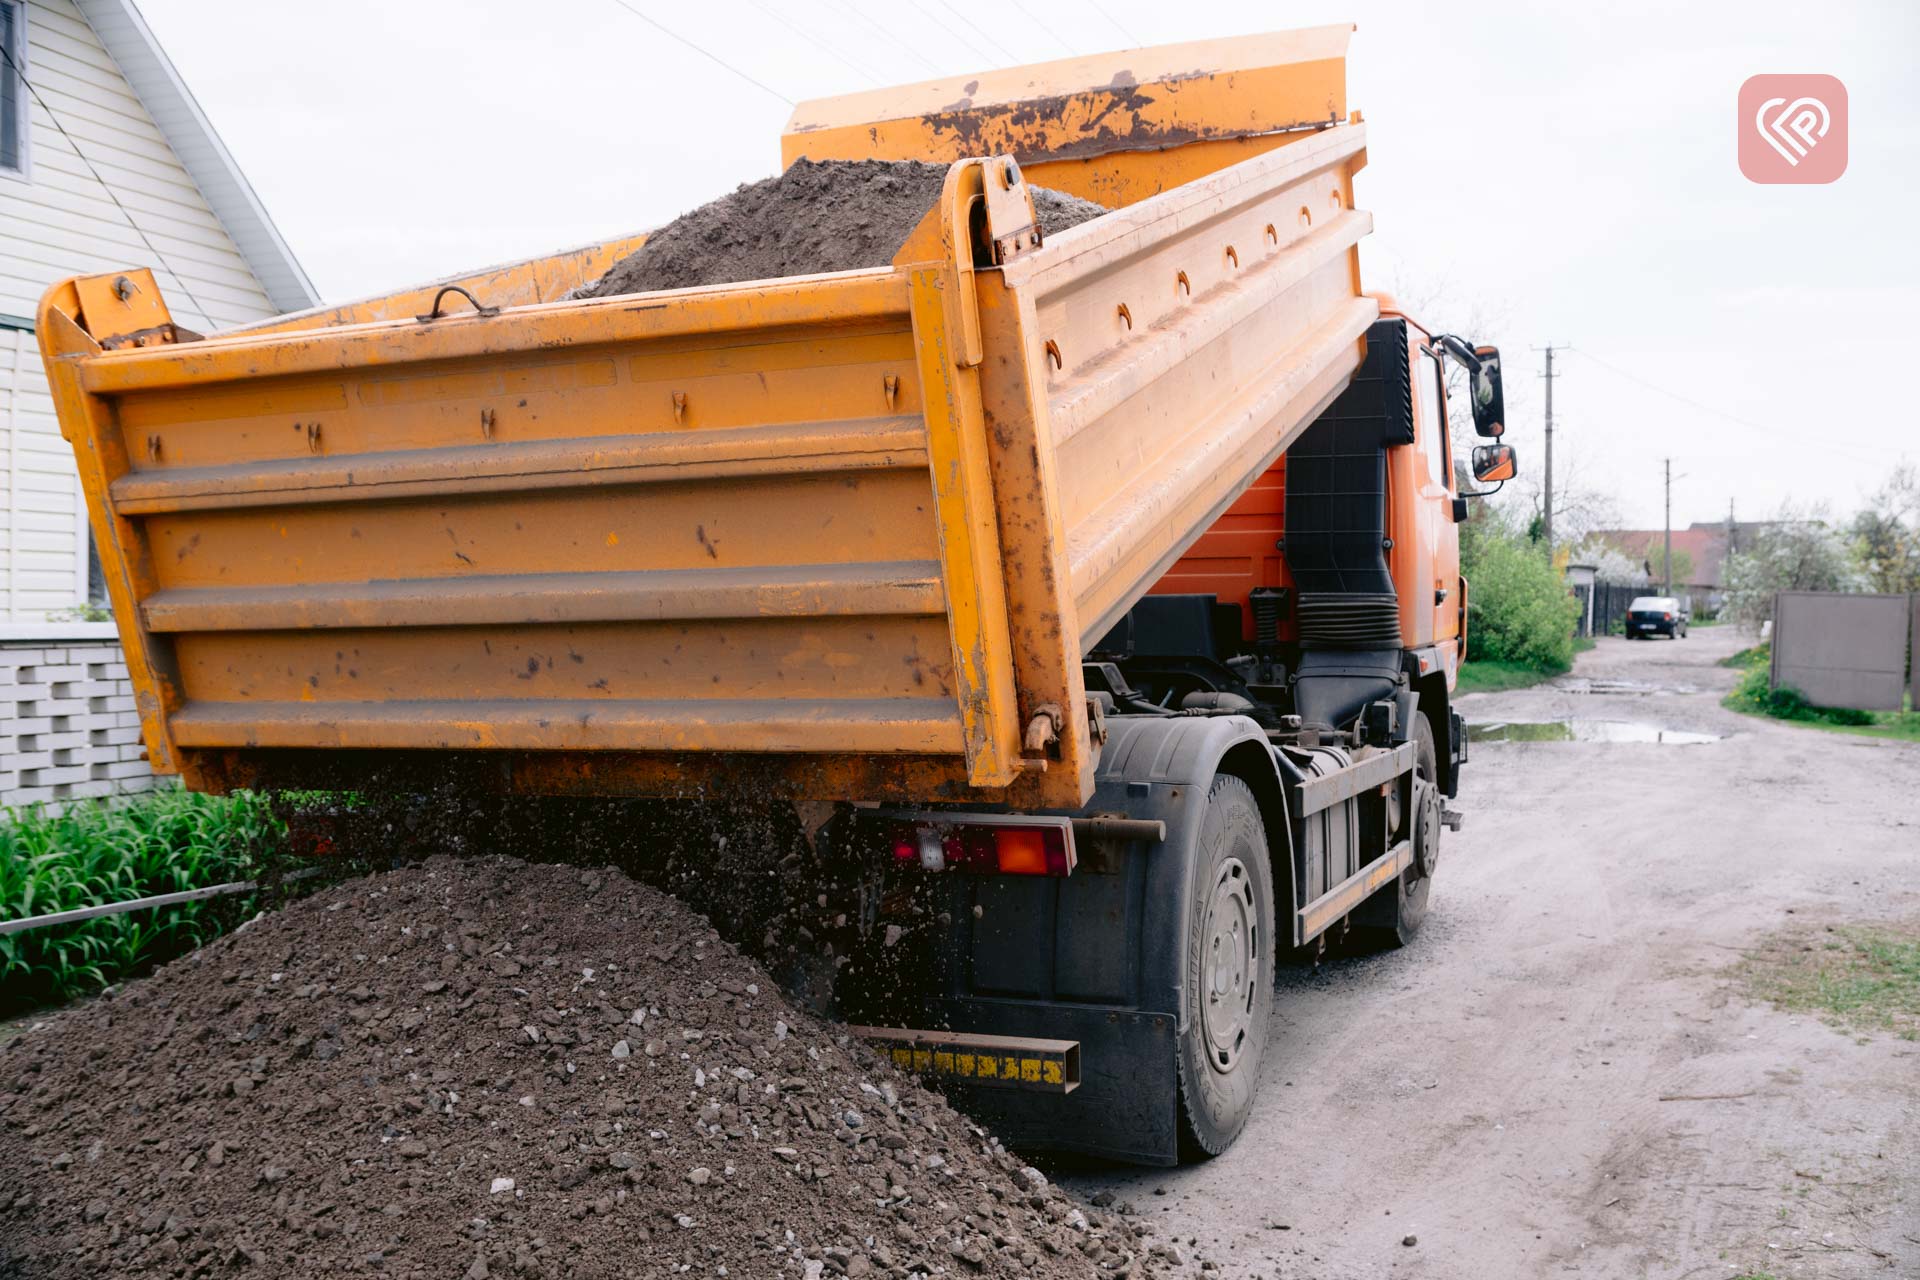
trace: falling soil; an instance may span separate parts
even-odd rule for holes
[[[938,197],[949,166],[909,161],[812,161],[802,158],[775,178],[739,187],[734,193],[689,212],[652,234],[642,247],[615,264],[605,275],[571,295],[587,298],[886,266]],[[1106,208],[1073,196],[1037,187],[1032,192],[1043,237],[1102,215]]]
[[[834,1027],[792,1007],[758,968],[679,902],[613,871],[441,856],[414,867],[350,882],[291,905],[125,989],[64,1013],[0,1046],[0,1276],[219,1275],[486,1277],[956,1275],[1048,1277],[1171,1274],[1178,1247],[1151,1242],[1137,1219],[1074,1202],[943,1101]]]

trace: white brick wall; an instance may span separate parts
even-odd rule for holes
[[[148,789],[155,780],[147,766],[131,685],[119,645],[111,641],[0,641],[0,807],[92,797]]]

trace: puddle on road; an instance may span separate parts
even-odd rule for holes
[[[1698,687],[1682,684],[1666,684],[1619,678],[1594,678],[1568,676],[1551,682],[1550,687],[1558,692],[1580,695],[1607,695],[1648,696],[1698,693]]]
[[[1467,727],[1468,740],[1472,742],[1568,742],[1647,743],[1666,745],[1696,745],[1720,740],[1721,735],[1674,730],[1644,723],[1593,719],[1577,717],[1537,722],[1497,721],[1470,723]]]

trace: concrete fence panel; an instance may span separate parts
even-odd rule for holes
[[[1916,711],[1920,711],[1920,593],[1915,593],[1912,597],[1912,620],[1910,628],[1910,638],[1911,650],[1909,662],[1910,695],[1910,704]]]
[[[1772,688],[1796,688],[1811,704],[1866,710],[1899,710],[1905,690],[1911,605],[1910,596],[1804,592],[1782,592],[1776,595],[1772,636]]]

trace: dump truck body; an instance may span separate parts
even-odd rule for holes
[[[151,280],[134,272],[59,285],[43,303],[40,330],[84,481],[155,767],[214,787],[247,778],[268,752],[311,748],[498,752],[515,788],[639,793],[708,788],[745,772],[798,797],[1074,805],[1088,797],[1095,754],[1079,673],[1082,653],[1331,400],[1352,372],[1377,305],[1359,291],[1354,251],[1370,220],[1352,207],[1352,175],[1364,161],[1363,127],[1334,124],[994,261],[968,219],[980,204],[1003,239],[1032,225],[1021,170],[980,160],[890,268],[613,299],[494,305],[575,285],[583,272],[536,264],[472,281],[483,315],[458,294],[339,309],[212,338],[177,341]]]
[[[63,430],[74,447],[153,765],[197,787],[409,789],[452,779],[510,795],[787,804],[789,824],[845,900],[757,873],[816,917],[806,936],[830,940],[835,1003],[903,1064],[941,1076],[1020,1142],[1158,1163],[1222,1150],[1245,1124],[1265,1040],[1275,952],[1364,928],[1397,944],[1417,930],[1466,744],[1449,697],[1465,631],[1442,355],[1471,370],[1476,426],[1499,433],[1498,354],[1430,333],[1361,290],[1356,250],[1371,221],[1353,202],[1366,132],[1344,107],[1345,27],[1107,55],[799,106],[783,140],[786,158],[920,160],[950,165],[939,197],[889,263],[863,270],[590,299],[569,296],[644,237],[632,237],[208,337],[179,331],[146,271],[75,278],[47,292],[37,325]],[[1036,180],[1112,206],[1103,216],[1042,237],[1031,197]]]

